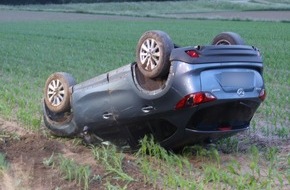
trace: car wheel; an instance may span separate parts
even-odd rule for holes
[[[59,113],[69,111],[70,109],[70,87],[76,84],[75,80],[74,79],[70,74],[62,72],[58,72],[51,75],[50,75],[45,84],[45,96],[44,100],[46,105],[49,110],[55,113]]]
[[[219,34],[213,39],[212,44],[213,45],[244,45],[245,43],[244,41],[239,34],[232,32],[224,32]]]
[[[142,74],[146,77],[153,78],[159,78],[164,76],[169,73],[170,64],[169,60],[170,54],[174,46],[174,45],[168,34],[162,31],[155,30],[153,31],[148,31],[143,34],[139,40],[136,50],[136,55],[137,65]]]

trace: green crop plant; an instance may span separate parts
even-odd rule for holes
[[[114,175],[113,176],[113,178],[121,179],[121,180],[129,182],[134,181],[134,179],[125,172],[124,173],[123,166],[124,154],[120,152],[118,152],[116,146],[112,145],[103,145],[99,147],[92,147],[92,153],[96,160],[101,162],[104,166],[107,172],[105,175],[106,176],[110,174]]]
[[[54,153],[48,158],[43,159],[43,162],[42,162],[45,166],[50,167],[52,167],[53,169],[55,161],[54,158]]]
[[[127,185],[126,185],[122,187],[118,185],[112,185],[108,180],[105,185],[107,190],[126,190],[127,189]]]
[[[60,154],[58,157],[58,161],[57,166],[64,176],[65,179],[69,181],[74,181],[81,187],[86,190],[87,189],[89,189],[89,184],[91,176],[91,170],[89,166],[81,165],[77,164],[74,160],[67,158]]]
[[[8,163],[7,163],[5,154],[4,154],[0,152],[0,175],[1,173],[2,172],[8,169]]]
[[[287,160],[287,164],[286,177],[288,181],[288,184],[290,184],[290,154],[288,154]]]
[[[277,128],[275,128],[275,132],[279,138],[284,139],[288,139],[290,133],[290,129],[287,127],[281,126],[283,127]]]
[[[217,142],[217,148],[220,150],[225,153],[237,153],[239,150],[239,141],[241,140],[234,136],[232,137],[230,137],[222,139]]]
[[[260,175],[260,169],[258,164],[260,159],[260,154],[258,148],[255,146],[251,146],[250,149],[251,157],[250,168],[252,172],[253,177],[257,171],[258,175],[259,177]]]
[[[195,181],[191,180],[193,167],[192,166],[187,158],[181,155],[178,155],[166,150],[158,144],[154,142],[154,138],[151,136],[145,136],[140,142],[140,148],[136,155],[138,164],[142,173],[143,173],[145,182],[148,182],[152,184],[154,188],[170,188],[177,189],[175,188],[187,189],[191,189],[197,187],[197,183]]]

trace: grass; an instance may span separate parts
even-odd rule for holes
[[[186,18],[190,18],[189,13],[211,12],[224,11],[238,11],[261,10],[290,10],[290,6],[289,1],[285,0],[269,1],[271,0],[261,1],[255,1],[253,0],[246,2],[241,3],[233,1],[227,0],[214,1],[210,0],[189,0],[185,1],[167,1],[166,3],[153,1],[149,2],[131,2],[109,3],[78,4],[48,5],[40,5],[18,6],[0,6],[0,9],[9,9],[42,11],[65,12],[87,13],[94,14],[124,15],[130,16],[147,17],[159,17]]]
[[[138,163],[141,171],[144,175],[144,179],[145,183],[152,183],[154,189],[166,189],[171,188],[178,189],[176,188],[187,189],[196,189],[197,183],[187,178],[193,175],[192,167],[187,158],[168,152],[164,149],[158,145],[154,143],[153,138],[149,138],[145,136],[145,138],[141,140],[141,146],[139,150],[136,154],[136,156],[138,159]]]
[[[223,31],[237,31],[248,43],[260,47],[264,60],[265,72],[264,76],[266,83],[268,97],[255,116],[253,122],[253,129],[258,129],[265,136],[275,136],[287,140],[289,136],[289,105],[284,103],[289,101],[288,93],[290,84],[290,71],[288,62],[288,51],[290,43],[288,32],[290,28],[288,23],[260,22],[206,21],[192,20],[173,20],[167,19],[152,21],[93,21],[71,22],[16,22],[12,23],[2,22],[0,30],[0,64],[0,84],[2,89],[0,93],[0,115],[10,119],[15,119],[25,124],[28,128],[39,129],[41,122],[41,102],[43,89],[46,78],[53,72],[62,71],[71,73],[80,82],[133,61],[135,57],[135,48],[138,40],[144,31],[154,29],[164,30],[169,34],[175,43],[185,46],[200,44],[209,44],[215,35]]]
[[[155,20],[129,21],[124,20],[94,21],[61,21],[1,22],[0,37],[0,116],[10,120],[16,120],[26,127],[38,131],[42,125],[41,116],[41,103],[43,87],[46,79],[51,73],[59,71],[69,72],[80,82],[133,61],[135,57],[135,48],[138,40],[144,31],[154,29],[164,30],[169,34],[175,43],[184,46],[210,43],[214,36],[223,31],[234,31],[239,33],[248,44],[255,45],[260,49],[264,59],[264,76],[268,95],[266,100],[258,110],[253,119],[251,129],[241,137],[235,136],[218,142],[215,147],[206,148],[201,146],[187,147],[183,154],[178,155],[167,152],[156,144],[149,138],[143,139],[141,148],[136,156],[139,169],[143,176],[140,180],[146,184],[151,184],[154,188],[193,189],[280,189],[287,188],[290,183],[290,155],[279,147],[284,143],[289,143],[290,137],[289,120],[290,110],[289,106],[290,74],[289,56],[290,42],[289,32],[290,28],[289,23],[263,22],[192,20],[159,19]],[[91,151],[97,163],[104,165],[109,176],[106,185],[108,189],[126,189],[126,185],[136,180],[134,176],[130,176],[124,169],[124,154],[119,152],[114,147],[95,147]],[[79,165],[72,160],[60,156],[56,157],[52,156],[42,161],[44,165],[59,168],[67,178],[75,182],[85,189],[94,177],[87,166]],[[4,155],[0,154],[0,168],[8,166]],[[110,178],[117,178],[124,181],[121,186],[111,183]],[[0,140],[7,137],[0,134]],[[279,0],[286,5],[288,1]],[[79,174],[72,174],[77,170]]]
[[[103,164],[105,166],[107,173],[103,175],[105,176],[112,175],[114,176],[111,178],[117,179],[121,179],[119,180],[130,182],[135,180],[125,172],[124,173],[123,166],[124,154],[117,152],[117,150],[115,146],[114,145],[104,146],[106,145],[99,147],[93,147],[92,149],[92,153],[96,160]]]
[[[0,176],[2,173],[3,172],[8,169],[8,163],[7,163],[5,154],[4,154],[0,152]]]
[[[89,180],[91,171],[90,170],[89,166],[81,166],[77,164],[74,160],[70,159],[68,159],[60,155],[59,158],[59,166],[60,170],[64,173],[66,179],[70,181],[75,180],[79,186],[83,185],[84,190],[89,189]]]
[[[92,178],[91,173],[90,167],[86,165],[80,165],[75,161],[73,159],[67,158],[60,154],[55,158],[53,153],[50,157],[43,160],[43,164],[47,167],[55,167],[59,169],[63,176],[65,180],[72,181],[73,181],[80,187],[85,190],[89,189],[89,184]]]
[[[166,189],[170,188],[177,189],[233,189],[277,189],[275,188],[282,189],[287,187],[286,179],[289,178],[289,174],[284,174],[279,169],[280,167],[277,163],[278,156],[276,148],[268,148],[263,154],[255,145],[249,147],[248,152],[245,156],[240,153],[233,153],[239,155],[241,159],[236,160],[231,158],[221,161],[222,155],[215,147],[206,148],[199,146],[195,146],[188,149],[181,155],[178,155],[168,152],[158,145],[153,142],[151,138],[145,137],[141,142],[141,147],[136,156],[138,158],[138,162],[140,169],[144,176],[144,181],[152,184],[155,189]],[[189,162],[188,155],[192,155],[193,152],[195,155],[194,162]],[[289,168],[289,163],[287,167]]]

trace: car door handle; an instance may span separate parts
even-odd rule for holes
[[[154,107],[152,106],[146,106],[141,109],[143,111],[141,112],[148,113],[153,110],[154,110]]]
[[[113,115],[114,114],[110,113],[107,112],[103,114],[103,119],[107,119],[106,120],[111,118]]]

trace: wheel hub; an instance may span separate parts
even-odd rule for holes
[[[59,106],[62,102],[64,98],[65,94],[63,84],[57,79],[58,80],[53,80],[49,83],[48,87],[47,94],[48,99],[52,106]]]
[[[159,51],[159,47],[157,43],[154,39],[147,39],[142,45],[140,51],[140,59],[144,69],[147,71],[151,71],[155,69],[159,63],[160,54]]]

